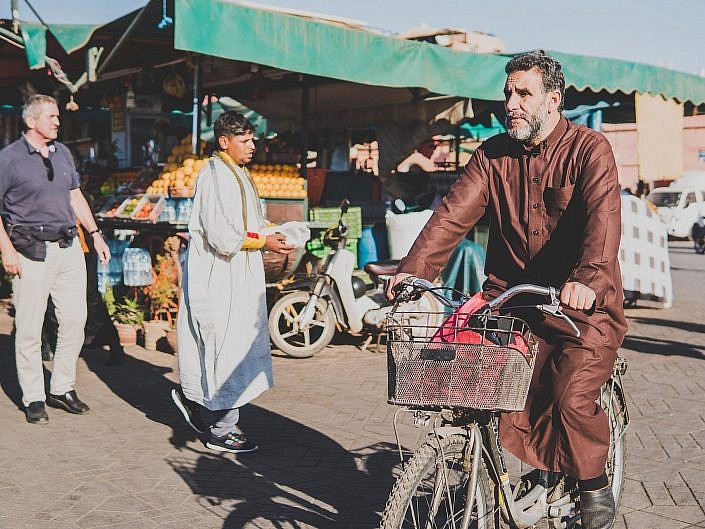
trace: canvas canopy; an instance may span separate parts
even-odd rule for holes
[[[505,77],[504,68],[509,56],[474,54],[427,43],[397,39],[362,29],[348,27],[326,21],[218,0],[175,0],[175,26],[174,45],[178,49],[235,60],[246,61],[301,73],[379,86],[425,88],[434,93],[488,100],[501,100]],[[705,102],[705,78],[652,66],[624,61],[551,52],[561,61],[565,72],[567,85],[579,90],[647,93],[699,104]]]

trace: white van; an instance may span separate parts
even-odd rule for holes
[[[705,191],[698,189],[687,187],[682,188],[678,185],[669,187],[655,188],[646,198],[656,207],[660,217],[667,226],[668,235],[683,238],[690,237],[693,226],[705,212]]]

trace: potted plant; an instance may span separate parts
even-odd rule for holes
[[[107,288],[105,298],[106,306],[111,317],[118,332],[121,345],[135,345],[137,342],[137,328],[143,323],[144,317],[144,309],[136,299],[127,297],[122,298],[120,301],[116,302],[111,287]]]
[[[150,321],[144,322],[145,336],[145,349],[156,349],[157,343],[162,337],[166,338],[168,352],[176,352],[175,333],[175,319],[178,309],[178,305],[180,278],[180,267],[178,259],[178,255],[181,243],[181,239],[177,237],[168,237],[164,243],[165,254],[157,256],[155,265],[153,269],[153,280],[151,285],[145,287],[144,292],[147,297],[150,317]]]

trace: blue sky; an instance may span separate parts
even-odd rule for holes
[[[526,1],[430,0],[265,0],[266,4],[335,15],[363,21],[373,27],[395,31],[402,31],[424,23],[434,27],[455,27],[492,33],[502,39],[510,52],[537,48],[614,58],[663,66],[691,73],[705,72],[705,0],[640,0],[594,0],[590,2],[543,0]],[[143,5],[146,0],[32,0],[32,4],[47,22],[97,23],[111,20]],[[35,19],[24,1],[19,0],[21,17],[30,20]],[[10,0],[0,0],[0,17],[9,18]]]

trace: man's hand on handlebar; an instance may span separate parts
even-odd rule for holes
[[[388,301],[393,302],[396,295],[398,291],[399,287],[394,288],[405,279],[413,275],[406,273],[398,273],[389,279],[386,285],[385,291],[385,295]]]
[[[592,308],[596,299],[596,294],[592,289],[578,282],[567,282],[562,288],[560,294],[560,300],[561,304],[572,309],[579,310],[588,310]]]

